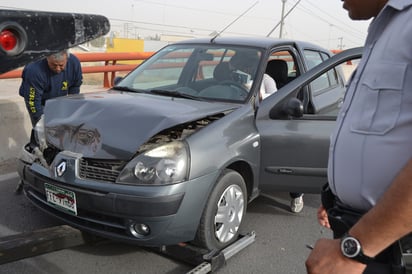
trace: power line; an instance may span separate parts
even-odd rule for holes
[[[224,12],[217,10],[203,9],[187,6],[189,5],[183,6],[177,5],[161,2],[154,1],[138,0],[134,0],[134,2],[141,2],[156,5],[164,7],[169,7],[177,9],[187,10],[191,12],[196,11],[209,14],[212,16],[218,14],[231,17],[238,16],[238,14],[226,12]],[[191,3],[195,3],[194,5],[197,3],[194,1]]]
[[[258,2],[257,0],[255,3],[246,10],[240,15],[237,17],[225,27],[220,31],[217,34],[214,39],[222,33],[237,21],[253,8]]]
[[[205,36],[207,36],[216,29],[204,28],[192,27],[179,25],[167,24],[155,23],[139,21],[121,19],[111,18],[107,18],[112,22],[123,22],[123,24],[136,24],[138,29],[151,31],[158,32],[166,32],[165,28],[169,28],[167,30],[168,33],[188,34],[188,32],[194,31],[204,33]],[[224,32],[231,35],[252,36],[262,36],[260,35],[245,33],[236,32],[230,31]],[[111,24],[113,28],[117,25]],[[154,26],[154,28],[146,27],[148,26]],[[172,30],[177,29],[179,30]],[[119,27],[119,25],[116,26]]]
[[[337,30],[341,31],[348,35],[344,35],[345,41],[355,44],[359,44],[359,40],[364,41],[366,34],[362,33],[354,28],[350,28],[347,23],[320,8],[319,5],[314,4],[312,0],[307,0],[301,2],[297,8],[297,10],[301,11],[318,20],[327,24]],[[133,24],[134,28],[149,32],[164,32],[166,28],[169,33],[190,34],[207,35],[216,30],[214,26],[213,30],[210,25],[207,25],[196,27],[192,23],[202,23],[202,21],[196,20],[189,25],[161,24],[155,22],[127,20],[112,18],[108,18],[113,22],[124,22]],[[164,2],[152,0],[133,0],[132,4],[137,7],[139,3],[158,6],[166,7],[170,9],[176,9],[190,12],[191,13],[198,12],[211,17],[216,18],[216,15],[233,18],[239,14],[223,11],[199,8],[196,7],[196,3],[183,6],[172,4],[174,2]],[[250,15],[244,16],[248,21],[253,22],[258,25],[261,24],[265,26],[272,25],[277,14],[271,17],[255,16]],[[229,35],[244,35],[261,36],[266,34],[257,35],[255,31],[248,31],[243,33],[239,32],[228,31],[224,32]],[[300,32],[303,36],[307,35],[307,32],[301,30],[302,28],[302,24],[294,27],[296,31]],[[8,7],[3,7],[1,8],[18,9],[23,10],[22,8]],[[286,23],[292,27],[295,23],[291,21]],[[344,36],[340,33],[335,35],[340,37]],[[296,3],[300,1],[297,0],[293,1],[287,1]],[[262,31],[262,26],[258,28]],[[240,4],[235,7],[239,8]],[[305,29],[308,25],[304,25]],[[260,20],[259,24],[256,23]],[[329,35],[329,41],[331,38]],[[358,40],[356,42],[352,40]],[[337,39],[338,37],[333,38]]]
[[[363,33],[353,28],[347,27],[347,22],[343,22],[343,21],[335,17],[324,11],[317,6],[310,2],[310,0],[307,0],[305,4],[298,7],[298,9],[319,20],[326,23],[331,27],[332,26],[337,29],[347,34],[349,37],[346,37],[346,41],[347,40],[354,44],[359,44],[359,41],[359,40],[363,42],[366,36],[366,33]],[[325,19],[325,16],[330,18],[336,22],[339,22],[337,23],[332,23],[329,19]],[[307,4],[311,5],[314,9],[309,8],[309,7],[305,5]],[[324,14],[324,16],[321,16],[317,14],[320,12]],[[350,37],[354,38],[358,41],[354,41],[353,39],[349,38]]]
[[[134,2],[143,3],[164,7],[168,7],[174,9],[186,10],[193,14],[193,12],[199,12],[211,17],[216,18],[216,15],[220,15],[226,18],[231,18],[238,17],[234,20],[236,21],[242,17],[252,18],[252,16],[244,16],[247,12],[243,12],[239,17],[239,13],[235,13],[223,12],[218,10],[202,9],[185,5],[185,6],[178,5],[156,1],[140,0],[134,0]],[[150,25],[159,27],[158,31],[163,33],[164,27],[171,28],[186,29],[188,30],[204,32],[208,31],[207,36],[211,32],[215,32],[217,27],[213,29],[208,29],[201,27],[187,26],[167,24],[152,23],[135,21],[131,20],[115,19],[110,18],[110,20],[121,21]],[[225,34],[237,35],[256,36],[262,36],[254,34],[248,33],[232,32],[225,30]],[[262,17],[253,17],[254,23],[257,20],[262,20]],[[248,11],[260,1],[255,1],[253,5],[246,10]],[[236,8],[242,7],[244,3],[241,5],[237,5]],[[225,29],[233,24],[233,20],[232,23],[228,26]],[[167,12],[172,13],[171,10]]]
[[[363,38],[365,37],[365,33],[359,31],[358,29],[350,27],[347,26],[347,22],[345,22],[338,18],[334,16],[332,16],[330,12],[326,12],[316,5],[312,3],[311,4],[311,0],[307,0],[307,2],[306,3],[312,6],[315,10],[319,11],[325,15],[325,16],[329,17],[335,21],[339,23],[338,26],[348,32],[350,32],[356,36],[357,35],[358,35]]]

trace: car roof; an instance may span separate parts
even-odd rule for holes
[[[298,48],[308,48],[320,50],[324,51],[328,51],[328,50],[318,45],[308,42],[298,40],[286,39],[282,39],[267,37],[250,37],[235,36],[227,37],[206,38],[208,37],[200,38],[196,38],[180,41],[173,44],[186,44],[207,43],[219,45],[231,45],[261,47],[259,48],[269,49],[275,46],[295,44]]]

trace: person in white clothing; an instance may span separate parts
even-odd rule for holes
[[[255,68],[259,60],[258,52],[251,52],[243,53],[242,54],[238,53],[234,55],[230,61],[230,65],[234,68],[247,73],[252,74],[251,68]],[[276,82],[269,74],[265,73],[262,80],[260,88],[260,95],[259,93],[260,100],[264,100],[266,98],[270,95],[277,91],[277,86]],[[303,197],[303,193],[293,192],[289,193],[291,199],[290,206],[290,210],[294,213],[298,213],[302,211],[304,206]],[[288,66],[284,65],[286,70]],[[251,86],[251,82],[247,84]],[[287,71],[283,72],[287,74]]]
[[[277,86],[275,81],[272,77],[265,73],[263,76],[262,85],[261,83],[260,92],[260,99],[262,100],[269,96],[271,94],[277,91]]]

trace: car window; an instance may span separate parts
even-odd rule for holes
[[[332,69],[334,70],[329,70],[327,73],[330,86],[334,86],[338,84],[338,78],[336,70]],[[320,53],[322,57],[323,62],[331,57],[327,54],[323,52],[320,52]]]
[[[193,54],[193,48],[191,49],[183,49],[179,51],[168,51],[163,54],[160,58],[156,58],[151,62],[145,66],[145,69],[140,70],[140,73],[136,74],[133,83],[133,89],[149,89],[157,87],[168,86],[173,85],[177,85],[179,79],[184,67],[187,62],[189,57]]]
[[[359,60],[355,59],[341,64],[335,67],[311,82],[309,86],[311,90],[308,103],[305,107],[305,119],[317,119],[328,120],[335,119],[343,102],[346,91],[346,84],[350,76],[356,69]],[[328,54],[321,52],[318,54],[322,57],[322,62],[330,58]],[[318,84],[323,80],[324,87]],[[313,90],[318,86],[319,90]],[[318,55],[313,54],[312,57]]]
[[[168,96],[173,92],[180,95],[183,93],[195,98],[210,100],[219,100],[239,102],[246,102],[250,95],[261,59],[262,54],[261,49],[250,47],[195,44],[191,45],[185,44],[167,46],[164,48],[133,71],[120,83],[121,87],[125,89],[151,92],[159,95]]]
[[[268,63],[270,63],[272,59],[273,60],[283,60],[287,65],[287,75],[288,79],[287,82],[289,82],[295,78],[297,77],[297,69],[296,60],[292,52],[288,50],[280,50],[282,51],[278,51],[272,52],[269,58]],[[270,73],[267,68],[268,75]]]
[[[274,90],[278,90],[296,78],[298,74],[298,67],[296,63],[296,58],[291,48],[285,47],[273,49],[266,62],[265,74],[266,74],[261,86],[260,91],[260,100],[267,98]]]
[[[315,95],[333,87],[338,84],[338,78],[336,70],[333,69],[322,75],[310,84],[311,92]],[[326,53],[318,51],[310,50],[304,50],[305,57],[307,61],[308,70],[316,66],[326,60],[330,58]]]
[[[225,62],[229,62],[231,58],[235,53],[235,51],[231,49],[223,48],[219,48],[215,49],[212,49],[208,50],[207,54],[211,54],[212,58],[212,60],[210,60],[200,61],[198,68],[198,72],[197,74],[196,81],[199,81],[209,79],[213,79],[214,75],[214,71],[219,63]]]

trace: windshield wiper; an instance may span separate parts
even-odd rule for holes
[[[114,90],[122,91],[133,92],[140,93],[144,92],[144,90],[136,89],[125,86],[115,86],[111,88]]]
[[[183,98],[195,100],[204,100],[200,98],[195,96],[184,93],[178,92],[180,91],[170,90],[153,89],[149,91],[155,94],[169,96],[181,98]]]

